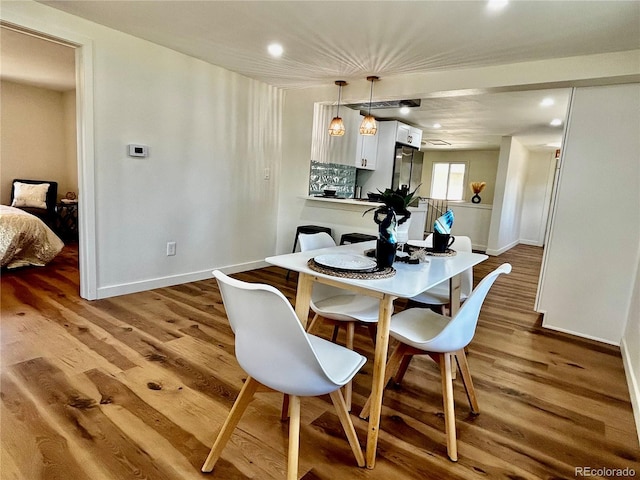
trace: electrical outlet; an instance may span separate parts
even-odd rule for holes
[[[166,255],[169,256],[175,256],[176,254],[176,242],[168,242],[167,244]]]

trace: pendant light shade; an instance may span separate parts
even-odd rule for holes
[[[377,124],[375,118],[371,114],[371,108],[373,89],[373,83],[380,78],[376,76],[370,76],[366,79],[371,82],[370,97],[368,114],[364,118],[362,122],[359,130],[361,135],[375,135],[377,132]]]
[[[345,132],[345,127],[342,119],[339,115],[339,110],[341,98],[341,92],[343,86],[347,85],[347,82],[339,80],[334,83],[339,86],[339,95],[337,108],[336,115],[332,120],[329,127],[329,136],[343,136]]]

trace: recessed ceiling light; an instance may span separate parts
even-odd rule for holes
[[[562,125],[562,120],[560,119],[553,119],[550,123],[551,126],[558,126]]]
[[[283,49],[282,45],[275,43],[268,45],[268,51],[272,56],[276,57],[280,57],[283,53]]]
[[[433,123],[433,128],[438,129],[442,127],[443,126],[439,123],[435,123],[434,125]]]
[[[490,10],[499,10],[503,8],[508,4],[508,0],[489,0],[487,6]]]
[[[553,98],[547,97],[542,100],[540,104],[542,106],[550,106],[554,105],[555,102]]]
[[[404,106],[400,108],[400,112],[402,115],[406,115],[409,114],[410,110],[410,108],[406,106]]]

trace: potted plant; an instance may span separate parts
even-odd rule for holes
[[[363,215],[374,210],[374,220],[378,226],[378,237],[376,247],[376,260],[379,268],[383,268],[390,267],[393,263],[395,256],[398,241],[397,226],[403,224],[409,220],[411,213],[408,209],[408,206],[417,199],[416,195],[419,185],[413,192],[409,192],[408,188],[401,188],[394,190],[389,188],[384,191],[380,191],[380,201],[383,205],[366,210]]]

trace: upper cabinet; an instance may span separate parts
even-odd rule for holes
[[[359,134],[359,128],[363,118],[359,111],[345,107],[341,108],[339,113],[343,120],[346,128],[345,135],[338,137],[329,136],[328,127],[336,111],[336,107],[316,102],[314,106],[314,116],[312,138],[311,159],[319,162],[352,165],[359,169],[370,170],[376,170],[388,164],[393,166],[393,150],[396,142],[417,148],[421,148],[422,130],[394,120],[390,121],[378,120],[378,134],[371,136],[364,136]]]
[[[358,131],[357,148],[356,146],[355,166],[358,168],[370,170],[375,170],[376,168],[379,135],[360,135]],[[364,116],[360,116],[361,121]]]
[[[417,148],[420,148],[421,144],[422,134],[422,130],[408,125],[404,124],[398,122],[396,136],[396,142]]]

